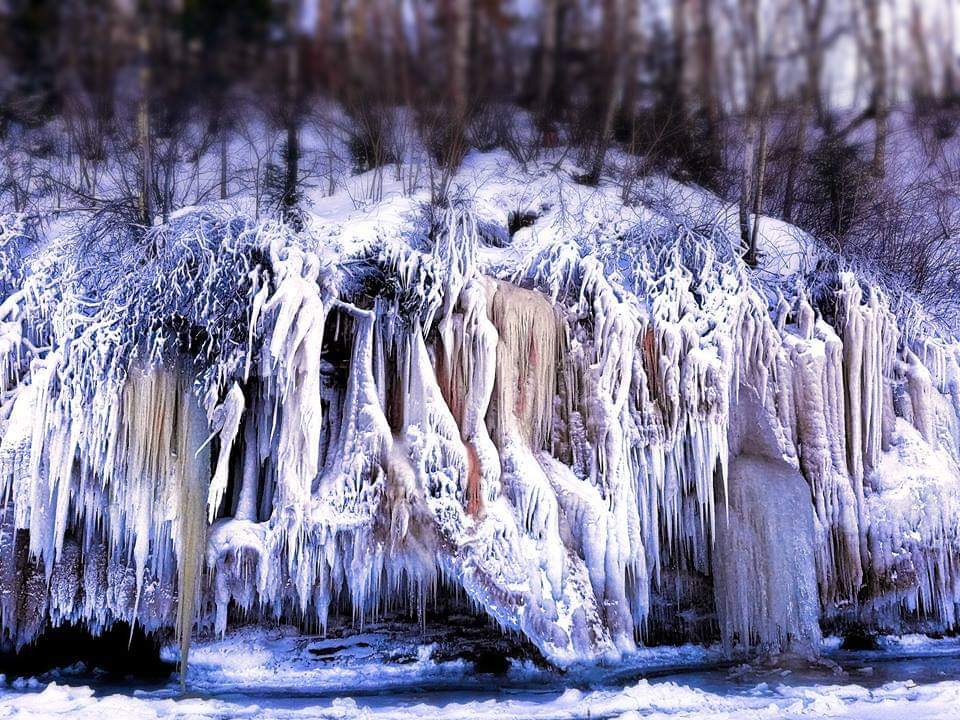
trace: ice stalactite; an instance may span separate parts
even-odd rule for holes
[[[496,287],[491,281],[475,276],[462,290],[459,301],[462,312],[456,316],[453,335],[454,348],[445,359],[448,403],[461,430],[469,461],[467,483],[468,512],[476,516],[484,513],[484,505],[498,496],[500,485],[500,458],[486,424],[485,419],[494,391],[497,369],[497,348],[500,334],[488,316],[488,296],[496,291]]]
[[[194,397],[188,373],[182,367],[133,369],[124,386],[120,406],[115,454],[118,473],[111,485],[110,508],[119,507],[131,513],[127,518],[111,517],[111,547],[132,547],[137,583],[137,595],[131,615],[131,624],[138,620],[141,595],[148,563],[161,577],[166,569],[162,567],[167,542],[171,543],[176,562],[178,599],[175,625],[183,666],[187,662],[190,640],[200,588],[199,582],[206,539],[206,503],[208,491],[210,462],[205,440],[208,431],[207,418]]]
[[[753,389],[744,389],[731,415],[729,433],[731,456],[728,505],[718,516],[718,531],[712,565],[720,633],[726,647],[757,645],[773,652],[788,651],[816,654],[820,639],[818,578],[819,562],[824,540],[816,518],[816,509],[810,501],[811,489],[791,445],[792,439],[779,422],[769,397],[763,398]]]
[[[692,606],[730,647],[815,651],[822,621],[924,622],[953,627],[959,606],[960,348],[953,339],[903,321],[880,290],[841,273],[814,297],[808,283],[765,285],[715,238],[638,226],[614,237],[581,237],[551,226],[542,242],[523,249],[485,246],[487,220],[459,205],[429,215],[428,232],[342,247],[275,225],[197,213],[150,232],[155,256],[125,255],[61,280],[57,267],[90,262],[60,246],[2,290],[0,490],[4,502],[0,533],[0,627],[16,643],[28,642],[49,623],[86,621],[95,631],[119,620],[175,631],[184,663],[197,624],[224,633],[232,619],[289,621],[323,629],[344,610],[357,625],[400,609],[424,620],[430,596],[455,591],[502,628],[523,634],[552,663],[615,660]]]
[[[181,687],[185,683],[191,635],[196,618],[195,611],[200,596],[200,577],[206,541],[206,516],[204,506],[208,493],[210,458],[203,448],[202,439],[207,431],[206,419],[187,390],[180,395],[179,400],[175,455],[178,465],[174,483],[178,497],[177,517],[174,526],[174,540],[178,571],[177,585],[179,597],[177,606],[176,633],[179,641],[181,669]]]
[[[857,485],[848,474],[846,439],[843,343],[830,326],[815,319],[814,311],[805,297],[800,296],[796,311],[796,331],[784,333],[784,348],[777,360],[777,380],[776,395],[777,413],[789,435],[805,477],[810,486],[816,532],[817,564],[821,598],[825,604],[853,600],[862,580],[861,526],[862,480],[858,498]]]
[[[568,478],[563,467],[554,464],[546,452],[552,431],[557,376],[564,354],[565,330],[556,308],[543,295],[498,281],[490,305],[490,317],[499,337],[494,397],[488,415],[501,463],[503,488],[514,509],[520,529],[535,546],[539,561],[530,580],[543,616],[539,623],[548,629],[555,645],[567,646],[571,643],[580,647],[564,648],[564,655],[571,651],[610,654],[608,630],[597,633],[603,619],[599,599],[568,597],[569,589],[591,584],[590,571],[581,556],[572,552],[561,536],[561,508],[557,490]],[[575,612],[568,618],[562,618],[562,606],[572,606]],[[630,632],[622,649],[632,649],[632,636]],[[586,641],[591,634],[598,635],[592,644]],[[575,523],[570,529],[579,530]]]
[[[214,411],[210,423],[218,434],[220,447],[216,463],[216,470],[211,480],[207,498],[209,521],[213,521],[227,488],[230,454],[238,433],[245,404],[245,399],[240,385],[235,382],[231,387],[222,403]],[[212,434],[207,440],[208,444],[213,437]],[[248,494],[252,491],[248,484]]]
[[[720,514],[714,568],[718,612],[724,644],[730,649],[737,644],[756,645],[778,652],[784,649],[816,651],[820,642],[819,613],[815,567],[811,552],[814,542],[812,515],[807,500],[807,487],[799,472],[783,461],[743,454],[734,460],[731,467],[729,513]]]
[[[276,429],[276,464],[279,481],[276,486],[275,513],[285,513],[283,521],[289,523],[290,551],[294,557],[300,531],[298,525],[308,508],[311,485],[319,470],[320,434],[323,427],[320,364],[324,328],[327,311],[318,285],[319,259],[311,253],[305,254],[296,247],[272,249],[277,286],[261,310],[270,319],[269,342],[264,345],[272,368],[266,379],[276,385],[271,389],[275,403],[273,424]]]
[[[884,379],[891,377],[891,367],[899,340],[895,319],[888,309],[886,301],[879,292],[872,292],[865,304],[860,286],[853,273],[842,273],[841,278],[841,289],[838,294],[840,332],[843,338],[845,383],[847,394],[847,428],[849,467],[852,480],[857,484],[862,483],[865,474],[874,468],[879,461],[882,432]],[[862,503],[862,496],[858,491],[858,498]]]
[[[675,324],[693,305],[689,277],[677,263],[678,257],[669,258],[650,307],[616,281],[596,259],[549,253],[534,261],[527,275],[554,296],[572,303],[572,317],[583,318],[572,326],[568,368],[564,371],[561,432],[557,447],[562,456],[568,453],[574,469],[597,488],[607,507],[601,539],[604,549],[599,568],[591,564],[591,577],[602,582],[607,621],[623,647],[629,648],[634,631],[646,627],[651,587],[657,588],[663,559],[693,551],[695,563],[707,571],[707,552],[696,552],[713,538],[715,493],[724,494],[727,452],[725,430],[729,377],[724,361],[729,345],[702,346],[699,314],[686,316],[686,332]],[[657,269],[643,261],[634,270],[633,285],[657,284]],[[691,524],[688,509],[696,507],[696,521]]]

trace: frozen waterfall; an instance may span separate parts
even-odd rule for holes
[[[823,624],[851,622],[891,629],[904,623],[953,628],[960,605],[960,344],[898,313],[886,292],[847,271],[772,283],[753,276],[721,242],[683,228],[619,229],[613,238],[548,227],[523,251],[487,242],[501,216],[479,203],[444,210],[426,228],[415,218],[352,243],[198,209],[150,231],[144,244],[118,252],[56,240],[41,252],[18,252],[15,227],[5,226],[0,255],[0,629],[18,645],[28,642],[48,624],[83,622],[95,631],[118,621],[176,630],[185,660],[195,626],[224,631],[231,619],[277,619],[323,627],[337,610],[348,606],[357,625],[400,607],[424,618],[432,595],[456,591],[503,629],[520,633],[554,664],[615,660],[661,632],[665,609],[707,608],[701,621],[729,646],[815,652]]]

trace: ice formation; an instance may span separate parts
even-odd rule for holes
[[[184,659],[197,624],[224,631],[230,621],[280,618],[320,629],[345,608],[356,624],[400,608],[425,617],[432,595],[456,591],[503,629],[523,634],[550,662],[613,661],[664,630],[664,618],[699,606],[728,647],[815,650],[824,622],[862,622],[889,628],[905,621],[953,628],[960,605],[960,345],[896,308],[886,292],[846,271],[766,280],[743,266],[723,235],[706,236],[651,216],[588,221],[573,229],[546,203],[531,210],[538,222],[509,239],[504,197],[488,196],[425,215],[416,205],[379,227],[372,216],[293,230],[200,208],[127,243],[70,237],[38,244],[13,218],[0,227],[0,628],[17,645],[31,641],[48,623],[86,622],[94,631],[116,621],[176,630]]]

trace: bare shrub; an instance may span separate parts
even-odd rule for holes
[[[420,111],[418,117],[421,139],[427,158],[427,172],[431,193],[431,202],[443,207],[449,205],[452,180],[468,150],[465,128],[454,120],[442,107],[431,107]]]

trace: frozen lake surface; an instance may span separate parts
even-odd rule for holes
[[[514,660],[504,674],[477,673],[471,660],[446,658],[440,643],[404,644],[387,632],[368,632],[340,639],[305,638],[279,631],[238,631],[223,641],[201,644],[193,654],[187,693],[181,694],[177,680],[155,687],[107,684],[81,666],[7,683],[0,696],[0,718],[94,718],[101,720],[153,718],[448,718],[452,720],[479,718],[592,718],[796,718],[943,719],[960,717],[960,640],[934,640],[913,636],[885,641],[879,650],[849,652],[828,641],[822,666],[782,658],[777,664],[740,664],[724,661],[717,650],[693,646],[646,649],[618,669],[572,669],[564,674]]]

